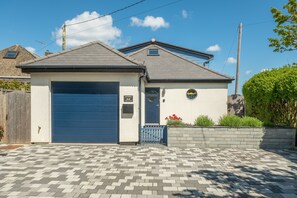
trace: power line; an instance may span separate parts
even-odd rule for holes
[[[244,25],[245,27],[250,26],[257,25],[261,24],[274,22],[274,20],[267,20],[265,21],[261,21],[253,23],[251,23]]]
[[[165,4],[140,12],[115,20],[112,22],[114,23],[122,21],[126,19],[128,19],[133,16],[137,16],[140,15],[157,10],[177,3],[184,0],[178,0]],[[94,26],[77,32],[67,35],[68,37],[75,34],[85,31],[95,28],[107,25],[113,23],[106,23],[99,26]],[[42,50],[56,42],[57,39],[61,39],[63,37],[61,36],[60,36],[43,47],[35,51],[38,52]]]
[[[229,56],[230,58],[231,51],[233,48],[234,43],[236,38],[237,32],[238,31],[235,31],[231,45],[229,49],[228,55],[227,58],[228,59]],[[225,67],[227,63],[227,61],[228,60],[226,60],[223,66],[222,72],[223,72]]]
[[[124,21],[123,20],[131,18],[132,16],[136,16],[144,14],[161,8],[169,6],[176,3],[180,1],[181,1],[183,0],[179,0],[166,4],[162,5],[151,9],[140,12],[139,12],[135,14],[130,15],[117,20],[112,21],[115,23],[116,22]],[[92,29],[104,26],[111,24],[113,24],[109,22],[109,23],[102,24],[98,26],[89,27],[89,28],[76,32],[67,35],[68,37],[76,34],[79,33]],[[63,37],[58,37],[58,39],[62,38]]]
[[[273,20],[264,20],[266,21],[261,21],[253,23],[249,23],[243,26],[246,27],[256,25],[267,23],[270,23],[275,21]],[[237,33],[237,30],[234,34],[231,46],[230,47],[227,58],[230,57],[231,49],[232,51],[233,47]],[[223,72],[227,63],[227,59],[224,63],[222,71]]]
[[[102,15],[95,18],[90,19],[83,21],[82,21],[75,23],[70,24],[66,24],[66,26],[70,26],[84,23],[95,20],[101,18],[105,17],[106,16],[111,15],[116,13],[127,9],[137,5],[147,0],[141,0],[137,2],[127,6],[111,12],[107,14]]]

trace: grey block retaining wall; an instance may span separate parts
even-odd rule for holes
[[[209,148],[272,148],[277,149],[290,148],[294,148],[295,144],[296,129],[286,128],[238,128],[212,127],[208,128],[192,127],[168,127],[168,146],[173,147],[186,147]]]

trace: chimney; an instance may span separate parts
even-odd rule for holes
[[[51,52],[48,50],[46,50],[44,54],[46,56],[53,54],[53,52]]]

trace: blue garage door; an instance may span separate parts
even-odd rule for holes
[[[85,82],[52,82],[52,142],[84,143],[118,143],[119,113],[118,115],[119,109],[118,99],[119,91],[119,83]]]

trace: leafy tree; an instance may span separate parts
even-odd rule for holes
[[[256,117],[262,121],[266,124],[281,125],[285,125],[295,127],[297,126],[297,65],[295,62],[294,64],[285,66],[277,69],[273,69],[269,71],[265,71],[255,75],[244,84],[243,88],[243,92],[245,99],[246,105],[247,115]]]
[[[270,43],[269,47],[274,47],[274,51],[277,52],[281,52],[297,50],[297,1],[295,0],[289,0],[289,2],[283,6],[283,9],[285,9],[287,13],[283,13],[283,12],[275,8],[272,8],[271,11],[272,13],[276,23],[277,23],[276,27],[274,31],[278,36],[278,38],[269,38]]]

